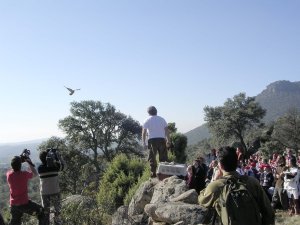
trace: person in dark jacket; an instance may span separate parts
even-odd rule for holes
[[[207,168],[206,164],[204,162],[204,158],[200,156],[195,160],[193,165],[195,168],[195,173],[194,177],[195,181],[195,189],[198,194],[199,194],[201,190],[203,190],[206,186],[206,178],[208,169]]]

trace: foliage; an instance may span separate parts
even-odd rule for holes
[[[171,162],[175,162],[176,160],[176,158],[175,153],[174,155],[172,151],[168,151],[167,154],[168,152],[168,161]],[[157,154],[156,159],[158,163],[159,161],[159,157]]]
[[[44,151],[50,148],[55,148],[59,150],[60,151],[65,151],[67,148],[66,140],[55,136],[53,136],[47,140],[43,142],[39,145],[37,150],[40,151]]]
[[[100,210],[98,209],[96,201],[92,198],[80,197],[79,200],[74,199],[73,201],[67,204],[64,204],[64,206],[61,213],[63,220],[63,224],[70,225],[76,224],[89,225],[101,225],[106,223],[102,223],[103,217],[103,215],[99,214]]]
[[[211,149],[215,147],[212,146],[215,146],[211,143],[212,139],[211,138],[208,138],[204,139],[197,144],[189,146],[188,145],[187,152],[188,152],[187,159],[188,164],[192,164],[193,160],[194,160],[200,155],[204,155],[210,152]]]
[[[179,163],[185,163],[186,159],[186,152],[185,152],[187,145],[187,137],[184,135],[180,133],[177,133],[177,130],[176,125],[173,121],[173,123],[168,123],[168,129],[170,134],[171,144],[172,142],[171,146],[168,147],[171,152],[168,152],[168,157],[169,161],[173,161]]]
[[[87,152],[92,151],[93,155],[90,161],[95,166],[97,174],[100,174],[101,168],[98,159],[100,150],[105,160],[111,161],[116,154],[121,153],[130,154],[132,153],[137,154],[141,153],[136,150],[139,145],[138,140],[141,134],[141,127],[138,122],[120,112],[117,111],[114,106],[108,103],[104,104],[99,101],[91,101],[72,102],[70,111],[71,115],[59,121],[59,127],[67,134],[67,138],[73,143],[77,145],[79,149]]]
[[[265,114],[265,110],[256,102],[254,97],[246,97],[246,93],[241,93],[234,96],[233,99],[227,99],[223,106],[215,107],[211,107],[207,106],[204,108],[205,116],[205,120],[211,132],[214,136],[218,137],[220,142],[226,142],[230,138],[235,138],[239,140],[245,150],[247,149],[244,138],[245,134],[250,128],[261,125],[261,120]]]
[[[175,160],[173,160],[177,163],[185,163],[187,158],[185,150],[187,146],[187,137],[184,135],[180,133],[172,133],[170,136],[173,146],[171,149],[171,150],[175,157]]]
[[[172,122],[173,123],[168,123],[168,129],[170,133],[170,134],[175,133],[177,132],[176,123]]]
[[[97,201],[99,205],[103,207],[104,212],[111,215],[119,206],[124,205],[124,201],[125,197],[130,189],[135,185],[145,169],[145,161],[137,158],[130,158],[123,154],[119,154],[121,155],[116,156],[108,167],[102,178],[99,191],[97,197]]]
[[[89,157],[78,150],[77,150],[75,146],[71,144],[68,144],[66,140],[56,137],[51,137],[51,138],[43,142],[38,148],[39,151],[45,150],[49,148],[57,148],[59,152],[65,163],[65,168],[60,174],[60,186],[62,193],[67,195],[72,194],[77,194],[81,193],[84,188],[91,182],[96,179],[92,179],[96,176],[94,169],[89,163]]]
[[[148,163],[146,167],[145,165],[145,170],[143,172],[142,176],[138,178],[138,179],[137,183],[130,188],[124,199],[124,205],[129,205],[130,202],[132,198],[142,183],[143,183],[149,179],[151,173],[150,166]]]
[[[299,150],[300,148],[300,111],[294,108],[295,109],[290,109],[285,115],[281,117],[275,122],[274,129],[272,136],[273,140],[275,140],[279,142],[282,146],[291,148],[295,150]]]

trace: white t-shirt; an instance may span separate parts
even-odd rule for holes
[[[297,173],[295,177],[290,179],[289,180],[285,174],[284,178],[284,189],[289,190],[293,189],[297,189],[298,188],[299,178],[299,169],[295,167],[293,167],[289,169],[289,172],[293,174],[296,173]]]
[[[151,116],[144,122],[143,127],[143,128],[147,130],[148,138],[148,139],[155,138],[165,138],[165,128],[167,127],[167,123],[164,118],[163,118],[159,116]]]

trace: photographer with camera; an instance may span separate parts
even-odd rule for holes
[[[39,156],[42,163],[38,168],[38,171],[40,179],[40,187],[42,202],[45,211],[46,219],[46,225],[49,225],[50,221],[50,209],[51,203],[54,208],[54,221],[55,225],[59,225],[62,224],[60,217],[61,209],[61,200],[59,182],[59,171],[62,171],[64,167],[64,163],[57,149],[52,149],[52,148],[45,151],[41,151]]]
[[[28,196],[28,181],[34,177],[38,175],[34,165],[29,157],[31,151],[25,149],[20,156],[14,156],[12,160],[11,159],[11,164],[12,170],[10,170],[6,173],[7,179],[8,184],[10,189],[10,194],[11,218],[10,225],[21,225],[22,215],[25,213],[31,215],[36,215],[38,219],[40,225],[44,225],[45,217],[44,210],[42,206],[30,200]],[[29,171],[22,171],[21,168],[24,162],[28,163],[29,167]]]

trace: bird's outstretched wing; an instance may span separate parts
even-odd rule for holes
[[[81,89],[76,89],[74,90],[65,86],[64,86],[67,90],[68,88],[69,93],[70,91],[69,95],[73,95],[75,91],[75,90],[79,90]]]

